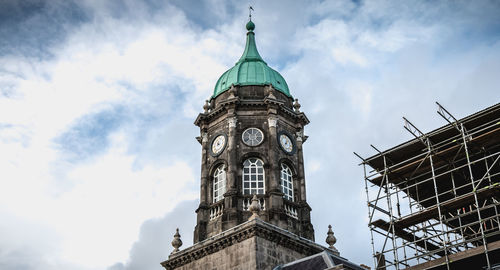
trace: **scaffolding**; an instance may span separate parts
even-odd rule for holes
[[[447,121],[447,125],[426,134],[422,132],[410,121],[404,118],[404,128],[413,135],[414,139],[382,152],[372,145],[378,154],[365,159],[355,153],[362,160],[367,200],[369,224],[375,269],[500,269],[500,103],[459,120],[437,102],[437,113]]]

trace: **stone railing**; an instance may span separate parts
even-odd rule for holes
[[[298,219],[298,212],[296,206],[293,205],[289,203],[285,202],[284,203],[284,207],[285,213],[289,216],[293,218]]]
[[[217,218],[223,214],[224,206],[224,202],[223,200],[211,206],[210,211],[210,220],[213,220]]]
[[[248,198],[243,198],[243,210],[245,211],[249,211],[248,207],[249,208],[252,202],[252,198],[250,197],[246,197]],[[266,210],[265,199],[263,198],[259,198],[259,202],[261,207],[261,211]]]

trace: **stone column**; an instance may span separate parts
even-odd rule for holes
[[[237,137],[236,139],[237,133],[237,118],[234,113],[230,113],[230,115],[227,119],[229,131],[228,132],[227,161],[228,166],[226,176],[227,186],[227,190],[224,196],[224,206],[225,208],[223,216],[222,226],[221,230],[223,231],[233,227],[238,224],[238,218],[237,214],[238,208],[237,193],[238,195],[237,184],[237,172],[238,168],[237,153]]]
[[[202,132],[201,136],[202,138],[202,156],[201,165],[202,163],[201,169],[200,190],[200,204],[208,204],[207,197],[207,188],[209,175],[208,174],[208,162],[207,157],[209,149],[208,148],[208,135],[206,132]]]
[[[237,143],[236,136],[237,116],[232,116],[227,119],[229,131],[228,138],[228,149],[227,147],[228,156],[227,165],[228,163],[227,174],[227,184],[229,193],[236,193],[237,191],[236,179],[237,175],[237,167],[236,146]]]
[[[268,152],[269,162],[269,174],[267,175],[269,186],[265,188],[267,188],[269,196],[267,205],[269,205],[268,209],[267,209],[269,217],[269,222],[286,230],[287,226],[286,220],[282,220],[281,215],[283,207],[283,199],[280,186],[279,177],[279,165],[278,154],[279,148],[277,140],[277,131],[278,119],[276,115],[276,111],[270,109],[267,111],[274,111],[274,114],[269,114],[268,118],[269,134],[269,148]]]
[[[274,115],[269,115],[268,119],[269,135],[269,162],[270,174],[267,176],[269,180],[268,182],[270,186],[266,188],[271,192],[279,191],[279,182],[277,178],[277,173],[279,169],[278,158],[276,152],[279,146],[277,144],[277,126],[278,118]]]
[[[194,231],[194,242],[196,243],[205,239],[206,237],[206,225],[208,221],[208,213],[209,209],[208,207],[209,203],[207,200],[208,170],[208,161],[207,157],[208,153],[208,135],[204,128],[201,128],[202,146],[201,174],[200,181],[200,203],[198,209],[196,210],[197,216],[197,224]]]
[[[303,140],[303,130],[302,127],[300,131],[296,133],[297,158],[298,159],[297,174],[297,182],[299,183],[300,201],[306,201],[306,197],[305,178],[304,162],[303,157],[303,146],[302,148]]]

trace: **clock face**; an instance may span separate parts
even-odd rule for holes
[[[219,135],[213,140],[211,149],[213,154],[216,155],[220,154],[223,150],[226,144],[226,135],[225,137],[222,133],[221,135]]]
[[[294,144],[292,140],[287,134],[283,133],[282,132],[279,136],[279,142],[281,147],[286,153],[291,154],[294,152]]]
[[[242,139],[245,144],[249,146],[256,146],[263,142],[264,137],[262,131],[256,128],[249,128],[245,130],[242,135]]]

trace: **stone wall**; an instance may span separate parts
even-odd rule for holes
[[[208,255],[204,257],[175,269],[178,270],[246,270],[250,269],[271,270],[278,265],[284,264],[307,256],[293,250],[283,247],[278,244],[262,238],[254,236],[253,237],[214,253]]]
[[[307,239],[298,236],[276,226],[268,223],[257,218],[236,226],[231,229],[224,232],[171,255],[168,260],[161,263],[164,268],[168,270],[186,270],[190,269],[197,270],[230,270],[237,269],[244,270],[248,269],[271,270],[276,266],[294,261],[323,251],[325,248]]]
[[[257,250],[256,251],[256,268],[247,268],[250,269],[268,269],[270,270],[279,265],[291,262],[295,260],[303,258],[310,255],[302,254],[296,251],[289,249],[269,240],[259,237],[255,237],[256,241]]]
[[[254,237],[223,249],[194,261],[175,269],[182,270],[234,270],[257,269],[256,264],[256,248],[255,250],[256,242],[256,238]]]

